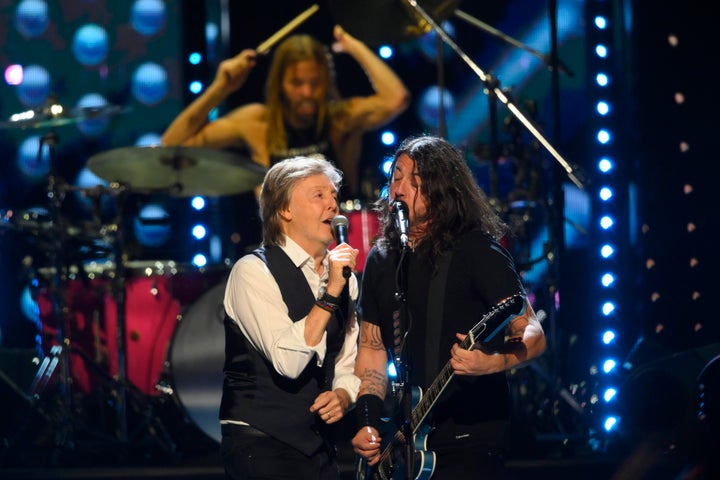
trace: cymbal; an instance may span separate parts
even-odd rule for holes
[[[39,110],[29,110],[12,115],[7,121],[0,122],[0,129],[17,128],[23,129],[32,128],[51,128],[115,115],[129,111],[129,108],[113,105],[108,105],[93,107],[80,107],[73,109],[69,112],[58,103],[54,103]]]
[[[417,38],[432,31],[432,26],[409,4],[404,0],[328,0],[330,11],[336,22],[342,26],[347,32],[371,46],[379,46],[383,44],[399,43]],[[417,5],[423,9],[435,22],[440,23],[451,15],[459,7],[460,0],[418,0]]]
[[[95,155],[88,160],[87,167],[101,179],[127,185],[131,191],[163,191],[173,196],[183,197],[196,195],[213,196],[236,194],[251,191],[263,181],[266,169],[250,160],[225,151],[200,147],[158,146],[148,147],[125,147],[112,150]]]

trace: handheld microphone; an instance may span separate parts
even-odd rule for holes
[[[393,215],[395,226],[400,235],[400,240],[402,248],[407,248],[409,239],[408,237],[409,221],[408,215],[409,215],[407,204],[400,200],[394,200],[391,206],[391,214]]]
[[[336,215],[331,221],[331,226],[333,230],[336,240],[337,244],[348,243],[348,228],[349,222],[347,218],[343,215]],[[343,277],[347,279],[350,277],[351,272],[349,266],[343,266]]]

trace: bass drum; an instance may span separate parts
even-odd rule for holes
[[[225,339],[224,338],[224,310],[223,303],[226,280],[222,280],[193,303],[182,316],[174,335],[168,355],[169,373],[176,398],[186,413],[199,429],[219,443],[221,438],[219,419],[219,409],[222,392]]]

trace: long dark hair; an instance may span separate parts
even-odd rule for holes
[[[302,34],[297,34],[289,37],[279,44],[274,53],[265,86],[266,101],[268,108],[268,124],[267,141],[269,153],[279,152],[287,150],[287,135],[284,122],[284,99],[282,85],[283,76],[288,68],[302,61],[314,60],[317,64],[326,93],[326,101],[319,104],[318,120],[315,134],[320,136],[330,115],[330,104],[340,98],[335,79],[335,70],[332,57],[327,47],[311,36]]]
[[[480,229],[498,240],[507,233],[508,228],[495,211],[469,169],[460,150],[442,138],[428,135],[406,138],[394,152],[389,182],[398,159],[403,153],[415,161],[415,169],[421,180],[420,192],[424,195],[427,203],[427,214],[415,220],[419,222],[427,221],[427,230],[420,247],[421,254],[428,255],[430,261],[434,262],[440,254],[448,250],[458,236],[473,230]],[[382,227],[382,234],[377,241],[379,246],[390,249],[399,249],[400,242],[389,207],[392,199],[387,198],[390,189],[388,183],[387,193],[374,204],[374,209],[379,215]]]

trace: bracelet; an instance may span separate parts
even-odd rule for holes
[[[363,394],[357,398],[356,403],[357,421],[359,426],[371,426],[380,432],[381,418],[381,414],[384,407],[384,401],[377,396],[372,394]]]
[[[339,308],[340,302],[340,298],[330,295],[325,291],[320,298],[316,300],[315,304],[322,309],[332,313]]]
[[[321,297],[321,298],[324,302],[332,304],[336,306],[339,306],[340,302],[340,297],[336,297],[331,295],[325,291]]]
[[[334,313],[334,312],[338,307],[339,306],[323,301],[325,300],[320,299],[316,300],[315,305],[324,310],[330,313]]]

